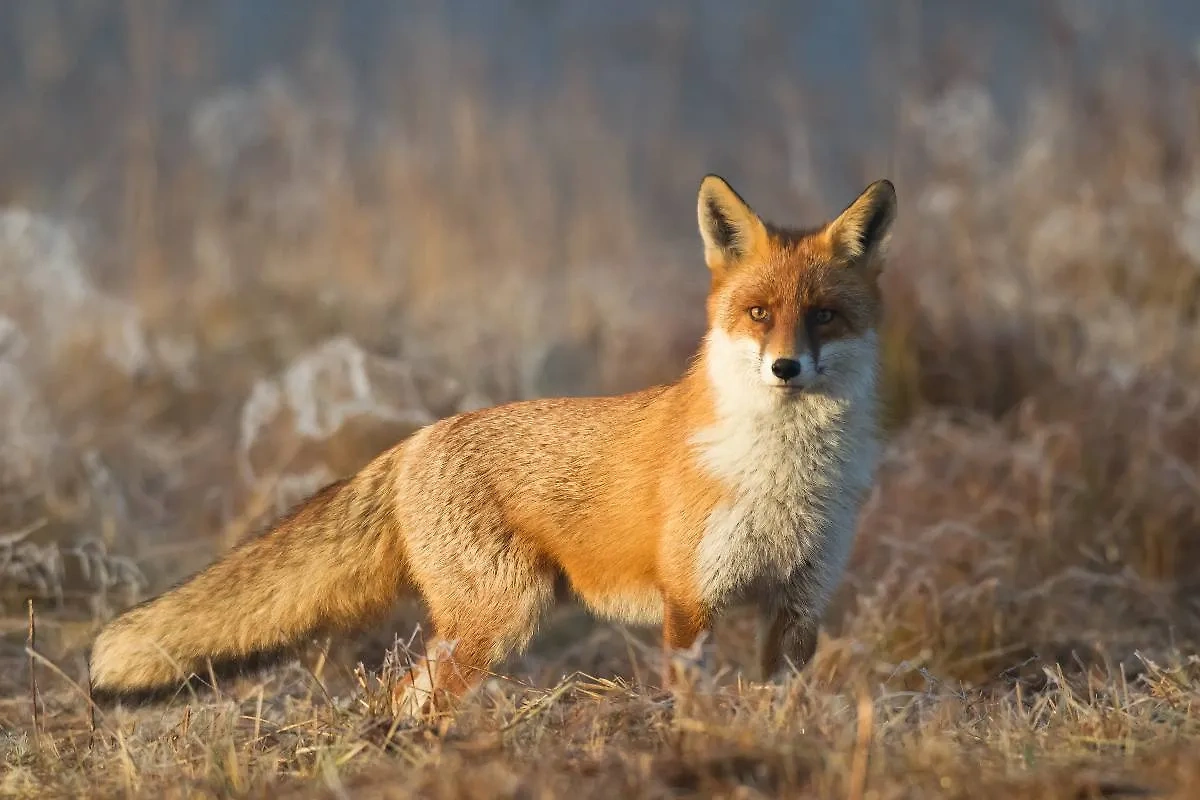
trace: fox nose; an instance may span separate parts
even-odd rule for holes
[[[799,361],[787,358],[779,358],[774,361],[771,366],[771,370],[774,375],[781,380],[788,381],[794,378],[800,374],[802,369]]]

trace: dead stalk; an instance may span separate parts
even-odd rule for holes
[[[36,658],[34,654],[36,646],[36,628],[33,598],[27,599],[28,617],[27,648],[29,654],[28,661],[33,729],[36,736],[40,730],[39,695],[36,672]]]

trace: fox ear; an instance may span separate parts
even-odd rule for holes
[[[711,174],[705,177],[701,183],[698,200],[698,222],[704,245],[706,263],[712,272],[720,272],[738,264],[765,245],[768,236],[765,225],[753,210],[729,185],[722,177]]]
[[[882,179],[871,184],[832,222],[827,226],[825,234],[835,255],[847,261],[857,264],[879,265],[886,253],[890,240],[891,228],[897,212],[897,200],[894,186],[888,179]]]

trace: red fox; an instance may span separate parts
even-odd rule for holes
[[[89,657],[94,692],[115,697],[160,692],[217,666],[245,664],[285,652],[318,631],[361,629],[409,591],[423,598],[436,634],[426,654],[402,683],[396,706],[405,713],[425,713],[473,689],[491,666],[528,643],[562,579],[593,612],[620,622],[661,625],[666,653],[688,648],[720,612],[734,604],[756,605],[761,619],[759,666],[765,680],[810,661],[823,612],[844,571],[879,449],[876,406],[881,302],[878,281],[898,203],[890,180],[873,182],[834,220],[815,228],[791,230],[764,222],[722,178],[708,174],[700,185],[697,216],[712,285],[707,300],[708,330],[691,365],[677,382],[619,396],[521,401],[433,422],[377,457],[352,477],[323,488],[257,538],[244,543],[186,582],[124,613],[101,630]]]

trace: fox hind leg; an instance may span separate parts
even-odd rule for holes
[[[430,605],[435,634],[427,646],[426,651],[400,683],[393,688],[392,709],[397,716],[424,717],[448,711],[453,702],[476,688],[491,672],[491,668],[515,650],[523,648],[532,636],[543,612],[553,596],[552,577],[539,575],[531,569],[522,571],[524,580],[515,583],[510,580],[499,591],[479,592],[477,583],[472,591],[462,591],[462,586],[472,586],[469,582],[462,584],[451,602]],[[510,579],[514,576],[510,567],[507,574]],[[521,586],[514,594],[513,585]]]
[[[485,641],[466,642],[436,636],[427,646],[425,654],[419,658],[406,675],[393,689],[392,706],[394,715],[413,718],[421,718],[448,711],[452,699],[462,697],[481,682],[492,662],[488,654],[491,645]]]

